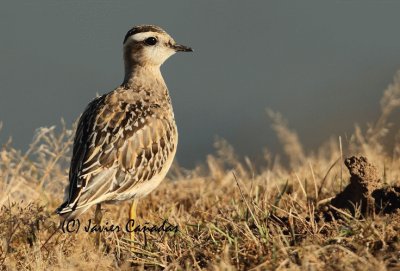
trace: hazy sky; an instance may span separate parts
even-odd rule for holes
[[[256,155],[261,153],[261,147],[267,146],[274,151],[281,151],[265,113],[267,107],[281,112],[289,121],[291,127],[297,130],[306,147],[316,147],[330,135],[343,135],[352,131],[353,122],[371,121],[378,115],[380,94],[390,82],[396,70],[400,68],[400,1],[234,1],[230,0],[206,1],[50,1],[2,1],[0,12],[0,119],[5,124],[0,136],[2,143],[11,134],[15,146],[23,149],[27,147],[37,127],[59,125],[62,116],[70,125],[79,116],[89,101],[97,95],[113,90],[123,80],[122,41],[127,30],[135,24],[157,24],[164,28],[180,43],[194,47],[195,53],[174,55],[161,67],[171,94],[180,135],[178,161],[186,166],[202,160],[210,152],[216,135],[226,138],[241,154]]]

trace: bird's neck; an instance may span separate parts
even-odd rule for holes
[[[154,89],[166,87],[165,82],[163,78],[160,70],[160,66],[148,65],[132,64],[130,65],[125,65],[125,75],[123,85],[129,88],[133,89],[137,89],[137,87]]]

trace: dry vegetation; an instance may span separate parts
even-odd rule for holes
[[[265,150],[263,163],[255,167],[249,158],[238,158],[231,146],[223,139],[215,143],[216,153],[208,157],[204,165],[189,171],[175,165],[166,181],[139,204],[139,223],[160,224],[166,219],[172,224],[180,226],[178,234],[151,232],[137,234],[134,254],[130,253],[126,232],[102,232],[100,246],[96,248],[96,235],[81,230],[77,233],[65,233],[57,229],[60,220],[52,213],[63,199],[63,188],[66,184],[73,132],[64,127],[61,132],[56,132],[54,127],[39,129],[28,151],[23,154],[7,143],[2,146],[0,156],[0,270],[133,270],[151,269],[184,270],[400,270],[400,230],[399,191],[395,186],[400,184],[400,133],[391,132],[389,118],[400,105],[400,73],[381,98],[381,116],[364,130],[356,124],[354,133],[349,140],[330,139],[313,154],[304,150],[296,133],[289,129],[287,123],[279,113],[268,111],[272,126],[281,142],[289,165],[283,166],[278,157]],[[105,206],[104,224],[126,225],[128,204]],[[344,164],[345,158],[353,155],[364,155],[370,163],[360,157],[363,167],[354,167],[355,160],[347,160],[346,164],[352,173],[351,182],[352,188],[348,188],[350,174]],[[95,214],[93,209],[80,219],[85,222]],[[384,146],[392,136],[394,147],[389,150]],[[376,188],[383,193],[380,198],[374,196]],[[390,191],[392,200],[385,199]]]

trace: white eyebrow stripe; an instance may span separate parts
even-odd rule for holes
[[[129,37],[128,39],[132,39],[136,41],[142,41],[149,37],[153,37],[157,35],[158,34],[160,33],[152,32],[140,32],[142,33],[137,33]]]

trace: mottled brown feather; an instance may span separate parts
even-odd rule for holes
[[[90,203],[101,197],[106,200],[113,200],[114,192],[121,193],[131,189],[139,183],[148,181],[161,171],[166,160],[166,156],[170,155],[175,145],[172,134],[177,133],[169,97],[159,98],[150,96],[151,92],[147,91],[138,93],[122,88],[121,88],[95,99],[88,106],[80,118],[74,142],[73,155],[70,171],[70,183],[68,200],[60,207],[59,212],[67,212],[73,210],[81,205]],[[101,184],[91,184],[104,169],[115,169],[111,179],[107,180],[100,179]],[[87,191],[88,187],[94,191]],[[141,99],[137,100],[140,95]]]

